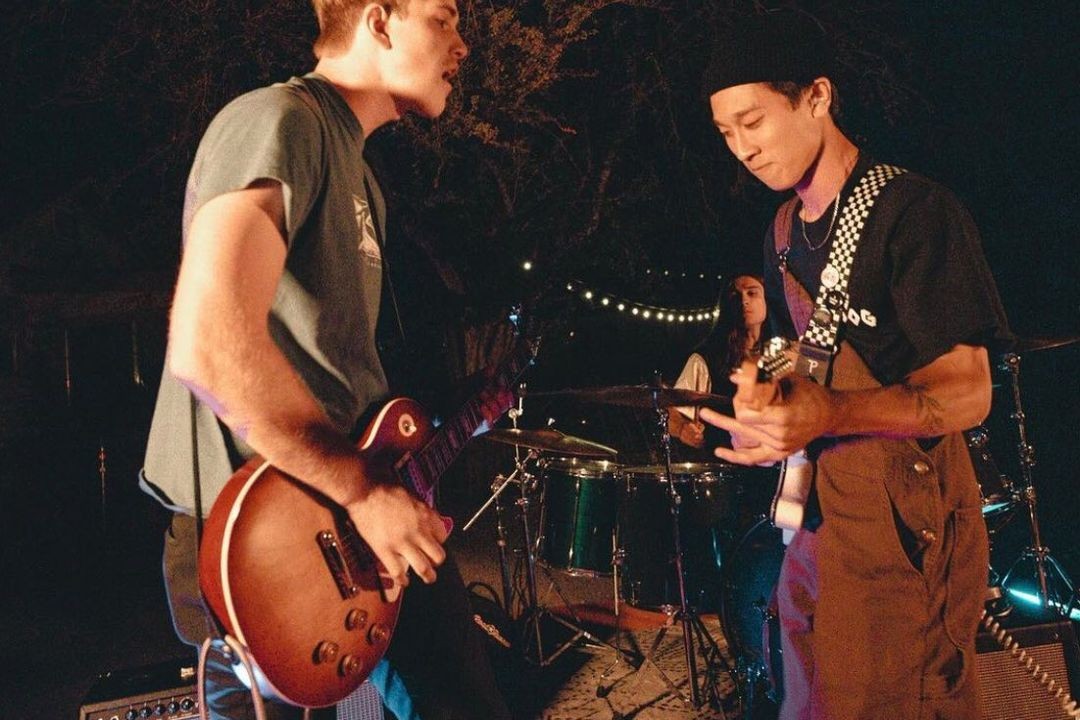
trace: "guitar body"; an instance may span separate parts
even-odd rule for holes
[[[402,591],[378,573],[374,557],[356,532],[342,507],[259,458],[253,458],[228,481],[212,508],[204,529],[199,562],[200,585],[209,607],[225,631],[247,648],[262,675],[260,686],[264,693],[302,707],[324,707],[338,702],[356,689],[386,652],[398,618]],[[399,397],[385,404],[368,426],[357,447],[381,470],[377,482],[398,482],[393,466],[407,453],[418,452],[435,432],[427,414],[417,402]]]
[[[804,520],[805,508],[810,492],[814,474],[814,468],[804,449],[792,454],[783,462],[779,476],[777,488],[770,506],[770,522],[777,528],[783,531],[785,544],[789,543],[796,530],[801,529]],[[795,371],[795,362],[800,348],[798,343],[792,343],[782,338],[771,338],[766,345],[762,356],[757,362],[757,383],[769,383],[754,389],[763,405],[777,400],[778,390],[773,384]]]
[[[805,451],[799,451],[789,456],[784,462],[780,471],[777,489],[770,507],[770,520],[775,527],[784,531],[785,545],[789,542],[795,531],[802,527],[804,519],[806,503],[808,499],[813,479],[813,465],[806,455]]]

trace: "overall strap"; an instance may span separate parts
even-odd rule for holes
[[[862,231],[878,195],[891,179],[905,172],[902,168],[878,163],[868,169],[848,197],[836,228],[827,263],[821,275],[821,283],[814,301],[814,307],[801,338],[797,371],[823,385],[827,384],[828,374],[836,349],[839,330],[846,317],[849,307],[848,285]]]
[[[789,252],[794,216],[798,203],[798,199],[795,195],[778,208],[774,222],[774,248],[780,260],[779,266],[784,288],[786,304],[793,327],[797,335],[801,336],[805,331],[814,307],[813,299],[809,293],[787,269],[787,256]]]

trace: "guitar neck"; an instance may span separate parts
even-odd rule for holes
[[[400,478],[417,496],[431,500],[437,482],[484,421],[483,402],[480,396],[474,396],[467,401],[461,409],[439,427],[438,431],[424,447],[410,456],[399,469]],[[521,375],[531,362],[533,354],[528,342],[522,342],[507,362],[503,363],[499,371],[486,385],[499,387],[509,387]],[[508,407],[499,407],[500,412],[505,411]]]

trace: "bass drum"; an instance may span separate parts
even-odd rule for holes
[[[767,519],[761,519],[736,543],[725,567],[722,585],[722,628],[729,645],[729,650],[753,688],[764,682],[767,697],[778,704],[783,697],[782,654],[775,591],[785,551],[781,530],[774,528]]]
[[[669,487],[665,467],[654,465],[626,468],[620,472],[621,495],[619,505],[618,532],[622,568],[620,580],[620,595],[631,606],[639,609],[668,610],[680,606],[674,547],[674,528],[668,495]],[[701,612],[717,612],[719,608],[720,565],[726,537],[735,524],[741,490],[739,468],[717,463],[672,463],[675,491],[679,499],[679,528],[687,603]]]

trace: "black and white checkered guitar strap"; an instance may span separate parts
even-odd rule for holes
[[[891,179],[907,171],[902,168],[884,164],[876,164],[867,170],[855,187],[845,204],[840,216],[826,266],[823,271],[813,310],[801,340],[796,372],[824,386],[837,344],[838,332],[849,311],[848,283],[864,225],[880,192]]]

